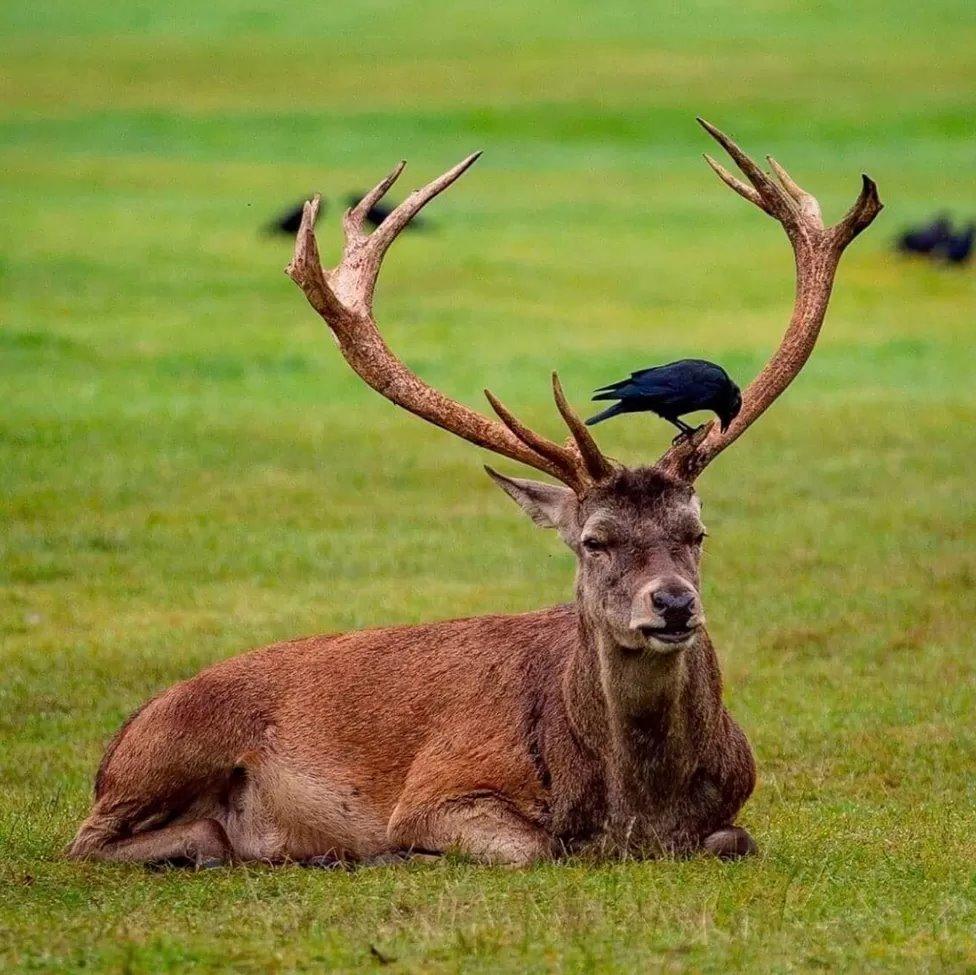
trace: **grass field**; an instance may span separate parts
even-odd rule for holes
[[[0,7],[0,377],[0,967],[9,972],[300,972],[372,970],[403,972],[976,972],[976,513],[972,488],[976,450],[976,272],[902,261],[889,245],[900,226],[943,206],[973,216],[976,17],[969,2],[569,4],[231,2],[147,4],[41,2]],[[297,634],[546,605],[570,594],[572,558],[520,516],[481,473],[478,452],[394,410],[355,381],[296,288],[281,274],[291,244],[259,233],[266,219],[312,188],[331,196],[368,185],[404,155],[409,189],[478,147],[485,158],[429,210],[432,232],[404,236],[387,260],[377,311],[392,344],[427,379],[475,406],[485,384],[536,425],[556,433],[546,375],[556,365],[575,400],[626,370],[679,355],[708,355],[746,381],[777,341],[792,302],[789,248],[777,227],[721,186],[703,164],[699,112],[730,131],[757,157],[770,151],[837,216],[855,196],[862,169],[876,178],[888,209],[846,257],[824,335],[812,362],[782,402],[701,480],[708,526],[705,602],[726,673],[728,701],[756,747],[761,783],[742,818],[764,851],[751,863],[666,862],[493,871],[455,862],[339,875],[296,869],[221,869],[195,874],[63,862],[59,854],[86,809],[100,750],[125,715],[155,690],[248,647]],[[654,459],[670,433],[650,420],[601,426],[603,446],[631,462]],[[331,208],[321,236],[335,247],[339,212]]]

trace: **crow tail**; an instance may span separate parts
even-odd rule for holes
[[[632,381],[629,379],[614,382],[598,388],[594,390],[594,393],[604,393],[616,391],[629,384]]]
[[[612,406],[588,419],[585,422],[587,426],[591,426],[611,417],[618,415],[626,410],[622,402],[615,402]]]

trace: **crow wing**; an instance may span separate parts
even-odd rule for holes
[[[668,413],[694,410],[711,401],[720,397],[730,380],[722,368],[705,360],[687,359],[668,364],[635,371],[629,378],[600,388],[592,400],[645,400],[647,408]]]
[[[649,376],[653,374],[669,368],[668,366],[657,366],[647,368],[633,372],[628,378],[611,383],[597,389],[593,392],[598,393],[623,389],[642,377]]]

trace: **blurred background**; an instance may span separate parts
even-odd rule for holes
[[[905,2],[476,3],[44,2],[0,8],[0,704],[0,878],[12,895],[0,918],[0,955],[12,970],[285,971],[373,964],[372,943],[409,971],[631,970],[636,963],[713,970],[964,970],[974,959],[974,609],[975,269],[899,254],[900,232],[946,210],[962,223],[975,217],[976,18],[971,2]],[[534,529],[482,475],[480,452],[394,409],[351,375],[321,323],[283,272],[292,243],[266,226],[311,191],[329,203],[319,227],[324,259],[336,258],[344,194],[367,188],[406,157],[394,201],[478,148],[485,156],[394,245],[381,277],[376,314],[392,347],[429,382],[477,407],[485,385],[539,429],[559,432],[547,385],[553,367],[581,411],[592,389],[637,368],[689,355],[716,359],[744,386],[776,345],[792,308],[791,252],[779,227],[719,184],[700,156],[715,149],[693,118],[699,113],[732,134],[756,159],[772,153],[836,220],[856,196],[862,171],[876,179],[887,210],[845,256],[822,340],[798,382],[700,482],[710,533],[704,593],[733,708],[756,746],[762,782],[743,819],[765,850],[764,860],[729,868],[700,863],[536,870],[502,877],[456,865],[345,877],[257,869],[190,879],[60,863],[57,854],[85,809],[102,746],[126,714],[158,689],[240,649],[303,633],[533,607],[571,598],[572,557]],[[637,416],[598,427],[603,448],[631,463],[654,460],[674,433],[664,422]]]

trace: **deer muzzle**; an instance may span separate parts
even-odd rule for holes
[[[678,649],[691,643],[697,632],[705,623],[698,592],[689,582],[677,576],[663,576],[654,579],[640,590],[634,600],[629,628],[631,632],[659,648]]]

